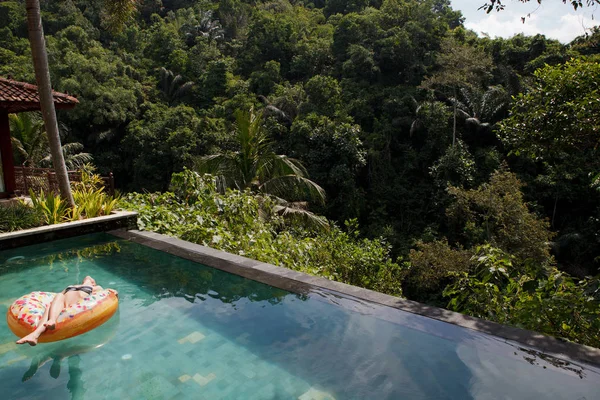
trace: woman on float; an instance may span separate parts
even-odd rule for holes
[[[64,309],[95,292],[102,290],[101,286],[96,285],[96,281],[91,276],[86,276],[81,285],[71,285],[64,289],[61,293],[57,293],[49,307],[46,308],[43,316],[35,330],[26,336],[16,341],[17,345],[27,343],[33,347],[37,344],[39,336],[48,329],[53,330],[56,324],[56,320],[60,314]]]

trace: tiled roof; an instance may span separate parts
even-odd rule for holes
[[[0,77],[0,110],[7,111],[11,113],[40,110],[39,98],[37,86],[28,83],[16,81]],[[55,105],[56,108],[68,109],[72,108],[80,102],[74,97],[67,94],[52,91]]]

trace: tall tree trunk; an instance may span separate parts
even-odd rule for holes
[[[62,150],[53,98],[44,36],[40,13],[40,9],[39,0],[26,0],[26,5],[28,29],[35,73],[39,93],[41,109],[50,147],[51,156],[61,196],[71,207],[75,207]]]
[[[554,229],[555,216],[556,214],[558,198],[558,193],[556,193],[555,198],[555,199],[552,216],[551,223],[551,229]]]
[[[456,101],[457,103],[456,90],[456,86],[454,86],[453,91],[454,95],[454,99],[453,103],[454,107],[453,118],[453,132],[452,147],[456,146],[455,145],[456,134],[457,116],[457,106]]]

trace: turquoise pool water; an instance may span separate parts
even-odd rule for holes
[[[0,252],[0,311],[4,313],[17,297],[34,290],[58,291],[90,274],[103,286],[118,289],[120,296],[120,311],[106,324],[87,334],[61,342],[30,347],[13,345],[15,338],[4,322],[0,323],[0,399],[280,399],[320,400],[361,399],[554,399],[591,400],[600,398],[600,376],[599,369],[555,360],[487,335],[408,313],[321,291],[298,295],[207,267],[105,234],[99,234],[7,251]]]

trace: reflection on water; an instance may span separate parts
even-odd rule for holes
[[[526,349],[516,348],[495,338],[462,328],[324,291],[298,295],[206,267],[145,247],[105,235],[88,235],[80,238],[0,253],[0,313],[5,312],[10,303],[25,292],[36,290],[58,291],[90,274],[103,286],[118,289],[120,296],[119,312],[104,325],[84,335],[57,343],[41,344],[33,348],[12,346],[15,337],[0,323],[0,378],[11,398],[37,397],[54,398],[180,398],[333,399],[502,399],[541,398],[564,399],[592,398],[599,388],[596,370],[565,364]]]
[[[541,366],[542,364],[542,368],[547,368],[546,363],[552,366],[572,373],[576,375],[581,379],[585,379],[586,375],[585,369],[581,366],[566,360],[560,359],[556,357],[542,353],[536,350],[519,347],[518,350],[523,353],[523,359],[532,365]],[[600,379],[600,376],[596,377]]]
[[[82,375],[82,371],[80,365],[81,360],[79,355],[76,355],[68,357],[68,362],[69,380],[67,384],[67,387],[71,395],[71,399],[76,400],[84,398],[86,391],[83,380],[81,379]]]
[[[30,366],[23,376],[22,381],[24,382],[32,378],[42,366],[51,361],[50,376],[56,379],[60,376],[61,364],[64,359],[78,358],[82,354],[92,351],[101,347],[110,341],[116,335],[120,320],[120,314],[118,310],[108,321],[88,334],[82,335],[66,340],[38,345],[32,357]],[[27,347],[22,346],[18,346],[17,352],[23,354],[29,354],[33,352]],[[75,374],[71,374],[71,379],[76,379],[81,375]],[[71,362],[69,362],[69,370],[71,367]],[[76,361],[77,366],[80,361]]]

